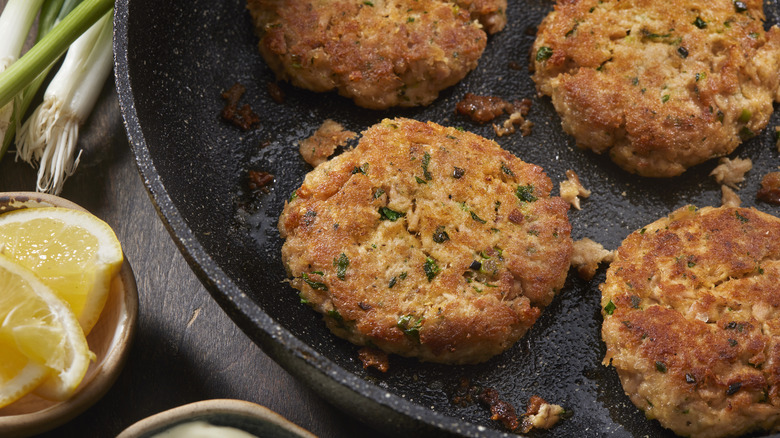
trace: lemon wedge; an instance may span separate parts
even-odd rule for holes
[[[42,384],[50,383],[50,394],[57,399],[64,399],[73,394],[83,378],[94,355],[89,350],[85,336],[75,316],[66,303],[60,299],[32,272],[4,256],[0,255],[0,349],[0,407],[11,403]]]
[[[0,252],[30,270],[58,296],[68,303],[76,316],[85,334],[89,333],[97,321],[108,297],[112,278],[119,272],[123,259],[121,245],[110,226],[90,213],[64,208],[47,207],[22,209],[0,214]]]

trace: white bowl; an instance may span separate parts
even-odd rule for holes
[[[0,410],[0,436],[8,438],[29,436],[47,431],[57,427],[77,416],[103,397],[116,380],[124,365],[134,336],[138,311],[138,294],[134,275],[129,262],[125,259],[118,276],[112,283],[110,294],[98,321],[87,337],[90,350],[96,354],[97,360],[91,364],[75,395],[66,401],[54,402],[30,394]],[[56,196],[31,192],[9,192],[0,194],[0,213],[21,208],[49,207],[54,206],[86,211],[75,203]]]
[[[132,425],[119,434],[116,438],[148,438],[176,426],[193,421],[202,421],[215,426],[222,426],[235,428],[263,438],[317,438],[313,434],[287,420],[283,417],[267,408],[257,404],[245,401],[229,399],[216,399],[196,402],[171,409],[146,418]]]

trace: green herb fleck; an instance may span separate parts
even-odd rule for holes
[[[735,214],[738,219],[742,222],[745,223],[749,221],[749,219],[744,216],[743,216],[738,212],[740,211],[735,211]]]
[[[633,295],[631,296],[630,297],[631,303],[631,307],[638,310],[641,302],[641,298],[639,296]]]
[[[421,165],[422,167],[424,176],[426,180],[430,180],[432,179],[432,175],[429,171],[428,167],[431,159],[431,155],[430,154],[426,152],[423,157]]]
[[[373,198],[376,199],[377,199],[382,196],[385,192],[382,188],[376,188],[373,194]]]
[[[374,5],[374,3],[370,1],[364,1],[363,4],[368,6],[373,7]]]
[[[666,373],[667,371],[667,367],[665,363],[660,361],[656,361],[655,363],[657,371],[661,372],[662,373]]]
[[[363,173],[361,174],[367,175],[368,170],[369,166],[369,163],[365,163],[359,167],[354,167],[353,171],[352,169],[352,174]]]
[[[333,262],[333,266],[336,267],[337,276],[341,281],[345,280],[345,276],[346,270],[349,265],[349,260],[347,256],[343,253],[341,253],[338,258],[334,258]]]
[[[615,304],[610,300],[604,308],[605,313],[608,315],[612,315],[614,311],[616,308]]]
[[[405,216],[405,213],[395,211],[387,207],[381,207],[379,210],[381,220],[388,220],[392,222],[396,221],[400,218]]]
[[[297,191],[294,191],[290,196],[288,200],[288,202],[291,202],[298,197]]]
[[[734,339],[729,338],[728,341],[730,346],[734,347],[738,345],[738,342]]]
[[[426,184],[427,186],[427,182],[423,179],[419,177],[415,176],[415,179],[418,184]]]
[[[749,122],[752,116],[752,115],[751,111],[747,109],[743,109],[740,114],[738,121],[741,123],[745,123]]]
[[[393,288],[395,285],[397,281],[397,277],[394,277],[389,281],[388,288]]]
[[[650,39],[654,40],[658,39],[662,39],[671,37],[671,33],[665,34],[658,34],[649,32],[645,30],[643,30],[643,32],[644,36]]]
[[[465,169],[464,169],[454,166],[453,169],[452,177],[456,179],[460,179],[465,173]]]
[[[533,202],[537,200],[537,197],[533,195],[534,190],[534,186],[530,184],[523,186],[518,186],[516,190],[516,195],[521,201],[526,202]]]
[[[423,267],[423,269],[429,282],[440,272],[440,268],[434,259],[427,257]]]
[[[552,48],[545,46],[543,46],[538,49],[536,56],[536,61],[540,61],[538,62],[544,61],[548,59],[552,56],[553,52]]]
[[[502,162],[501,164],[501,168],[502,172],[509,176],[514,177],[515,177],[515,175],[512,170],[508,167],[507,167],[505,163]]]
[[[423,318],[421,317],[414,321],[414,315],[404,315],[398,319],[397,323],[397,327],[406,335],[415,340],[419,342],[420,338],[420,334],[419,331],[422,325]]]
[[[697,28],[702,29],[706,28],[707,27],[707,23],[699,17],[697,16],[693,23]]]
[[[307,273],[302,273],[301,275],[301,279],[308,285],[313,289],[327,291],[328,289],[327,285],[325,283],[321,282],[314,281],[310,279]]]
[[[681,46],[679,47],[678,47],[677,51],[679,55],[680,56],[685,59],[686,58],[688,57],[689,53],[687,49]]]
[[[408,273],[404,271],[405,272],[403,272],[399,275],[399,279],[402,280],[406,279],[408,274]]]
[[[661,100],[662,100],[663,103],[665,103],[670,99],[670,95],[663,95]]]
[[[327,311],[327,315],[335,320],[340,324],[343,324],[344,321],[342,316],[336,309],[332,309],[332,310]]]
[[[736,12],[744,12],[748,10],[748,8],[745,2],[741,1],[734,1],[734,4]]]
[[[480,218],[477,214],[472,211],[470,213],[473,220],[474,220],[485,225],[486,221]]]

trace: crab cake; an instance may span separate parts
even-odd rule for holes
[[[564,130],[575,138],[579,146],[600,153],[608,151],[613,161],[628,171],[649,177],[669,177],[681,174],[688,168],[712,158],[729,154],[744,140],[754,135],[765,127],[773,110],[773,101],[779,100],[778,87],[780,80],[780,30],[775,25],[767,32],[763,26],[764,14],[761,0],[687,0],[668,2],[649,0],[561,0],[541,24],[532,51],[535,83],[539,92],[549,96],[561,117]]]
[[[248,0],[248,6],[258,35],[260,52],[277,77],[299,87],[318,92],[336,90],[362,107],[380,109],[396,106],[414,106],[431,104],[440,91],[457,83],[474,68],[486,45],[487,37],[482,25],[491,32],[499,31],[506,23],[506,0],[308,0]]]
[[[604,363],[616,368],[624,389],[636,406],[679,435],[698,437],[735,436],[758,430],[775,431],[780,430],[780,219],[753,209],[724,207],[696,209],[690,205],[635,232],[626,238],[607,272],[606,282],[601,285],[603,313],[602,337],[607,347]]]
[[[460,364],[482,362],[503,351],[524,335],[565,282],[572,250],[566,202],[549,194],[553,184],[540,167],[524,162],[485,138],[453,128],[405,119],[383,120],[365,131],[357,147],[323,163],[310,172],[285,206],[278,224],[283,239],[282,258],[294,287],[305,301],[322,314],[330,330],[353,343],[427,361]]]

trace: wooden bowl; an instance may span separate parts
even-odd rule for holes
[[[100,399],[108,391],[119,375],[126,361],[135,331],[138,309],[138,294],[134,275],[129,262],[125,259],[119,274],[112,283],[109,296],[98,321],[87,337],[89,348],[97,355],[97,360],[90,365],[74,396],[66,401],[56,402],[43,399],[33,394],[29,394],[8,406],[0,409],[0,436],[5,438],[30,436],[58,427],[80,414]],[[50,195],[30,192],[9,192],[0,194],[0,213],[21,208],[53,207],[61,207],[85,211],[85,209],[65,199]]]
[[[148,417],[132,425],[119,434],[116,438],[148,438],[176,426],[193,421],[201,421],[215,426],[232,427],[259,437],[268,438],[316,438],[316,436],[265,407],[251,402],[229,399],[214,399],[196,402],[171,409]]]

